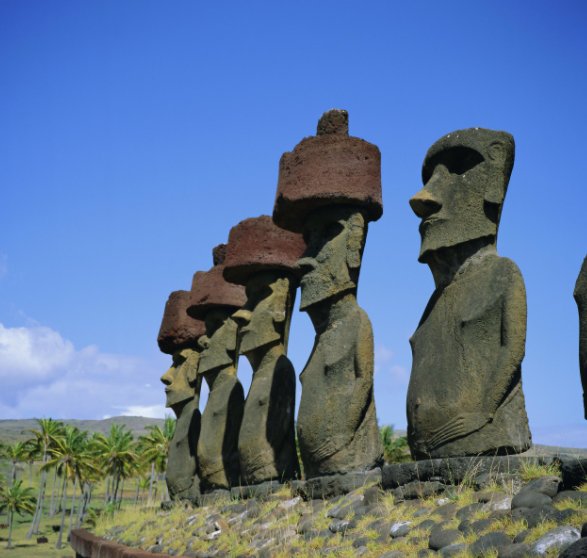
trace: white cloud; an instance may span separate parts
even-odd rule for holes
[[[389,363],[394,357],[394,353],[388,348],[382,345],[376,345],[374,352],[374,371],[376,375],[385,364]]]
[[[29,327],[7,328],[0,324],[0,379],[2,386],[0,393],[0,417],[13,418],[51,417],[57,419],[77,418],[82,419],[98,419],[123,413],[129,415],[164,416],[165,393],[159,379],[168,367],[169,356],[162,354],[150,359],[134,356],[103,353],[95,346],[89,346],[77,351],[72,343],[50,328],[36,325]],[[145,387],[145,381],[156,388]]]
[[[150,418],[165,418],[166,415],[173,415],[173,412],[163,404],[157,405],[145,406],[133,405],[126,407],[114,407],[124,411],[119,415],[123,416],[140,416]]]

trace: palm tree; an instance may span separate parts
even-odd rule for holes
[[[6,511],[9,519],[9,529],[7,549],[12,549],[11,538],[15,512],[22,516],[23,512],[29,514],[33,514],[35,510],[36,499],[32,493],[32,488],[22,488],[22,479],[13,483],[10,488],[4,488],[0,494],[0,513]]]
[[[386,463],[397,463],[411,461],[407,440],[407,436],[396,437],[394,433],[394,425],[385,425],[379,429],[384,449],[384,455]]]
[[[107,492],[105,502],[117,501],[120,482],[124,477],[128,468],[132,466],[139,459],[132,444],[133,438],[132,432],[125,430],[125,425],[120,425],[112,424],[108,438],[101,434],[97,435],[93,441],[93,448],[94,454],[98,456],[104,469],[110,472],[110,480],[112,481],[107,483]]]
[[[12,461],[13,467],[11,476],[11,480],[14,482],[17,478],[18,464],[26,461],[28,453],[28,449],[25,442],[16,442],[13,444],[6,444],[4,447],[3,453],[8,460]]]
[[[74,487],[69,528],[71,530],[72,519],[75,503],[75,494],[79,480],[83,480],[89,473],[97,471],[87,444],[87,431],[80,432],[77,428],[68,426],[65,430],[65,436],[56,439],[55,446],[50,449],[53,459],[48,460],[41,468],[42,472],[56,467],[58,474],[63,477],[63,499],[61,525],[56,547],[58,549],[62,548],[62,543],[67,503],[67,485],[69,481],[74,481]]]
[[[166,415],[163,430],[157,425],[149,425],[145,427],[150,433],[146,436],[140,436],[138,446],[146,462],[151,464],[151,477],[149,489],[149,502],[152,498],[153,481],[155,472],[164,472],[166,468],[169,450],[169,446],[175,430],[176,419]]]
[[[35,444],[39,451],[43,456],[42,461],[43,465],[47,462],[49,449],[55,444],[56,439],[64,434],[64,428],[62,423],[51,419],[37,419],[38,428],[29,430],[35,437]],[[41,517],[45,496],[47,476],[46,469],[42,474],[39,490],[39,496],[37,502],[37,506],[31,527],[25,538],[29,539],[34,534],[38,534]]]

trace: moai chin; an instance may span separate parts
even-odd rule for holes
[[[197,376],[199,356],[198,340],[204,332],[204,323],[189,317],[186,313],[190,293],[186,291],[176,291],[171,294],[166,304],[158,339],[160,351],[172,355],[173,361],[169,370],[160,379],[165,384],[166,406],[173,410],[177,418],[176,428],[170,443],[166,479],[171,500],[185,500],[196,504],[200,495],[200,481],[197,471],[197,446],[200,433],[201,417],[199,405],[201,381]]]
[[[581,380],[584,393],[583,398],[585,417],[587,420],[587,398],[586,394],[587,390],[587,258],[585,258],[575,286],[574,297],[578,307],[580,327],[579,350],[579,356]]]
[[[246,286],[247,302],[232,317],[239,326],[240,353],[247,357],[253,370],[252,383],[246,400],[239,438],[239,456],[243,483],[258,484],[267,481],[300,478],[300,471],[296,448],[294,424],[296,378],[294,368],[287,356],[287,343],[298,280],[294,272],[294,265],[304,251],[305,246],[301,235],[278,228],[268,215],[244,220],[230,231],[224,270],[224,276],[228,281]]]
[[[348,112],[332,109],[323,115],[318,125],[317,136],[305,138],[290,152],[282,154],[279,169],[279,177],[273,219],[278,226],[293,232],[302,232],[307,248],[295,267],[301,279],[301,309],[309,314],[317,333],[312,353],[300,377],[302,392],[297,424],[299,445],[306,478],[371,469],[382,464],[383,451],[377,423],[373,390],[374,354],[372,326],[365,312],[358,306],[356,298],[360,267],[367,234],[368,222],[376,220],[382,215],[382,206],[379,150],[375,145],[348,135]]]
[[[424,186],[410,201],[412,209],[420,219],[421,247],[419,261],[430,266],[436,288],[411,339],[413,361],[407,399],[408,441],[415,459],[517,453],[527,450],[531,444],[521,379],[521,364],[525,350],[526,326],[526,297],[523,279],[515,263],[497,255],[496,242],[501,212],[514,161],[514,139],[509,133],[478,128],[455,131],[440,139],[429,150],[424,160],[422,174]]]
[[[210,390],[207,403],[203,413],[201,431],[197,450],[199,470],[203,488],[207,490],[218,488],[227,489],[240,483],[240,470],[238,458],[238,436],[242,419],[244,403],[244,391],[237,377],[238,351],[237,326],[230,316],[247,301],[243,288],[226,282],[223,278],[223,261],[226,247],[222,245],[214,250],[214,266],[209,272],[199,272],[194,275],[188,312],[194,318],[204,320],[207,332],[198,340],[201,352],[197,374],[205,378]]]

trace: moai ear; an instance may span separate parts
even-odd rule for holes
[[[505,197],[505,185],[500,173],[495,173],[486,190],[484,198],[486,202],[498,205],[502,205]],[[504,167],[507,156],[506,146],[500,141],[495,141],[489,145],[488,150],[489,159],[494,162],[494,167],[501,169]]]
[[[187,372],[186,376],[189,383],[191,384],[195,382],[197,377],[198,366],[199,360],[199,353],[193,350],[192,349],[185,365],[187,366]]]
[[[237,347],[237,335],[238,327],[236,322],[230,317],[228,317],[223,327],[227,327],[226,338],[227,340],[224,348],[228,351],[235,351]]]
[[[349,233],[347,243],[347,264],[350,269],[360,268],[365,235],[365,221],[363,216],[359,211],[350,218],[348,223]]]

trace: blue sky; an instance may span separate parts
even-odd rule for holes
[[[314,132],[321,113],[331,108],[345,108],[350,114],[350,133],[378,145],[382,153],[384,216],[370,227],[359,289],[359,302],[372,319],[376,344],[376,403],[380,422],[405,427],[405,399],[411,361],[409,342],[434,286],[429,269],[417,262],[419,246],[418,222],[407,202],[421,187],[420,168],[426,151],[443,133],[474,126],[505,130],[516,137],[516,160],[502,216],[498,252],[519,264],[528,293],[528,334],[522,381],[535,442],[587,448],[578,365],[578,316],[571,292],[587,249],[585,230],[587,123],[587,7],[584,2],[281,2],[113,1],[95,2],[6,0],[0,4],[0,166],[0,341],[0,417],[98,418],[121,414],[163,415],[164,394],[159,380],[171,358],[158,352],[156,338],[166,298],[172,290],[189,289],[193,272],[211,267],[211,248],[227,239],[229,228],[244,218],[272,213],[280,155]],[[289,354],[299,374],[311,350],[314,332],[306,314],[295,313]],[[239,374],[248,389],[251,368],[242,358]]]

